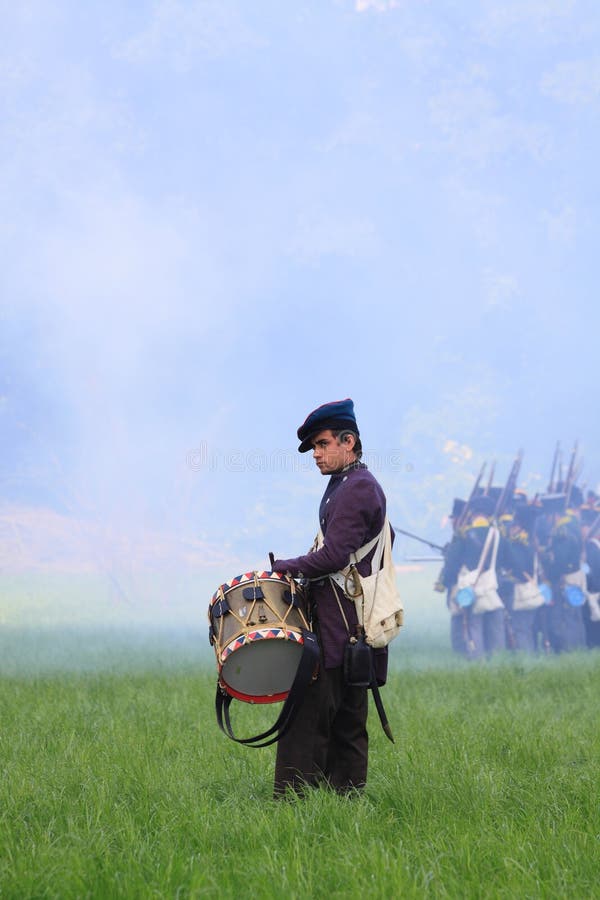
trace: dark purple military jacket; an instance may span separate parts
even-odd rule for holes
[[[356,463],[342,471],[331,475],[319,508],[319,523],[324,536],[324,545],[320,550],[290,559],[276,559],[273,569],[279,572],[289,572],[295,577],[301,575],[311,580],[310,597],[315,608],[319,634],[326,668],[342,666],[344,649],[349,637],[331,582],[327,577],[349,565],[351,554],[377,536],[383,527],[386,511],[386,500],[381,486],[363,463]],[[354,602],[345,597],[340,588],[337,593],[351,631],[358,620]],[[387,648],[376,651],[376,678],[381,685],[385,682],[387,663]],[[362,576],[371,574],[371,561],[374,549],[356,566]]]

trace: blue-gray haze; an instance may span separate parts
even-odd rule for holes
[[[314,0],[310,2],[179,0],[128,3],[31,0],[0,5],[0,351],[1,507],[17,519],[24,541],[23,510],[74,523],[94,539],[148,544],[138,559],[177,563],[189,541],[196,565],[210,557],[216,583],[235,574],[227,565],[259,566],[271,549],[281,556],[301,552],[312,540],[323,479],[296,451],[295,431],[310,409],[328,400],[352,396],[369,463],[386,488],[392,521],[440,541],[453,495],[466,494],[482,461],[496,459],[497,483],[505,479],[517,449],[525,449],[521,483],[532,493],[545,489],[555,442],[563,441],[565,468],[576,438],[585,464],[580,480],[595,488],[600,480],[599,428],[595,415],[599,209],[600,9],[592,0],[523,0],[411,3],[400,0]]]

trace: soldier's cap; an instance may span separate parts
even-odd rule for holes
[[[490,486],[487,491],[487,495],[493,499],[495,504],[499,500],[504,490],[502,486]]]
[[[475,497],[487,496],[492,498],[496,504],[497,502],[503,492],[503,487],[499,486],[491,486],[487,487],[481,486],[477,488],[475,493]]]
[[[454,498],[453,503],[452,510],[449,517],[452,518],[459,518],[461,515],[466,505],[466,501],[462,499],[458,498]]]
[[[576,485],[572,485],[569,500],[569,506],[572,508],[577,508],[582,505],[584,500],[583,493],[580,488]]]
[[[538,501],[541,506],[544,513],[563,513],[566,508],[566,495],[563,493],[556,493],[552,494],[546,494],[538,496]]]
[[[354,412],[354,403],[349,397],[343,400],[326,403],[311,412],[297,431],[298,438],[301,442],[298,449],[301,454],[311,449],[311,440],[321,431],[329,429],[338,431],[346,429],[351,431],[358,436],[359,432]]]
[[[493,516],[496,506],[496,501],[490,496],[481,495],[481,496],[474,497],[469,505],[470,512],[485,516]]]
[[[526,491],[522,490],[524,489],[516,488],[513,494],[512,501],[514,506],[522,505],[526,505],[528,502]]]
[[[583,525],[592,525],[600,514],[600,509],[587,505],[582,506],[580,511],[581,517],[581,521]]]
[[[540,508],[536,506],[521,503],[516,506],[514,512],[514,523],[526,531],[530,533],[532,532],[536,518],[540,512]]]

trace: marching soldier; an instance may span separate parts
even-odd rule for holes
[[[514,519],[512,510],[513,506],[511,502],[499,517],[497,523],[501,538],[500,548],[497,571],[498,581],[498,593],[504,607],[504,615],[506,646],[510,649],[515,649],[515,639],[513,631],[512,617],[514,598],[515,584],[511,569],[511,560],[509,554],[511,531]],[[493,490],[502,492],[502,488]]]
[[[587,505],[581,508],[581,524],[585,558],[587,566],[586,585],[588,602],[583,610],[583,615],[587,646],[591,648],[600,647],[600,535],[599,531],[600,521],[600,508]]]
[[[566,508],[566,494],[543,495],[540,499],[544,514],[540,518],[536,529],[543,573],[550,585],[552,597],[548,610],[548,637],[553,651],[560,652],[585,647],[585,636],[582,612],[582,607],[585,600],[585,577],[582,570],[582,540],[576,504]]]
[[[450,543],[446,545],[444,552],[444,564],[435,586],[435,590],[439,592],[446,592],[448,608],[450,612],[450,638],[452,650],[459,654],[468,656],[470,643],[469,626],[465,611],[460,608],[452,598],[456,591],[456,583],[462,563],[462,532],[459,526],[460,520],[466,505],[466,501],[455,497],[449,518],[452,524],[453,533]]]
[[[503,556],[503,563],[505,571],[510,580],[512,587],[510,598],[510,626],[511,648],[518,651],[534,653],[535,649],[535,628],[536,610],[543,604],[543,597],[540,593],[537,578],[537,556],[532,536],[537,511],[534,506],[519,502],[515,507],[509,525],[505,552]]]
[[[491,496],[481,495],[473,498],[469,504],[464,531],[458,534],[448,550],[444,571],[445,584],[450,589],[449,604],[452,619],[459,619],[462,642],[459,638],[458,623],[450,622],[454,647],[464,647],[467,657],[475,659],[505,649],[504,608],[497,592],[496,569],[501,534],[493,523],[495,504]],[[489,582],[489,590],[482,590],[483,577]]]

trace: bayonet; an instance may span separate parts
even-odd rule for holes
[[[550,479],[548,485],[548,493],[552,493],[555,492],[555,478],[557,466],[559,458],[560,450],[560,441],[557,441],[554,454],[551,468]]]
[[[470,495],[456,524],[457,531],[464,523],[468,514],[470,505],[477,494],[478,489],[486,467],[486,463],[484,460]]]
[[[487,484],[485,491],[485,495],[488,496],[491,488],[493,484],[493,478],[494,478],[496,462],[494,460],[491,465],[490,472]]]

